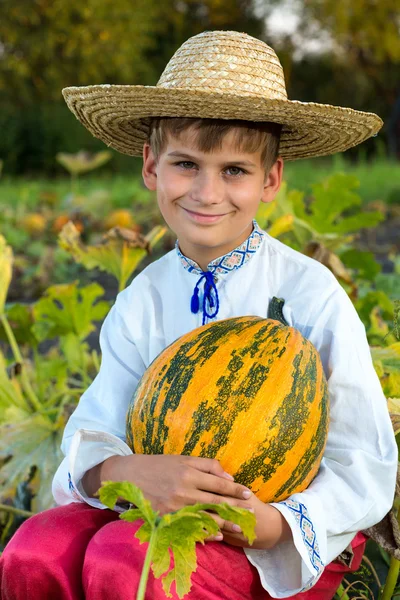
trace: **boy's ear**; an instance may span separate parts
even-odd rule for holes
[[[261,199],[262,202],[267,203],[273,201],[280,188],[282,182],[283,174],[283,167],[284,165],[282,157],[278,157],[278,158],[271,168],[265,180],[264,184],[263,193]]]
[[[148,189],[152,191],[156,191],[157,187],[157,180],[156,161],[153,153],[149,144],[146,142],[143,147],[143,160],[142,175],[144,183]]]

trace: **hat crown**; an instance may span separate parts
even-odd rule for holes
[[[190,38],[176,51],[165,68],[158,82],[156,87],[169,88],[179,88],[226,93],[243,96],[258,96],[264,98],[287,100],[287,95],[283,70],[275,51],[265,43],[245,33],[230,31],[206,31]]]

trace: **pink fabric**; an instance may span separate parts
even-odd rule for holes
[[[148,544],[141,544],[133,535],[142,522],[128,523],[120,520],[115,512],[93,508],[85,504],[76,503],[51,509],[26,520],[18,530],[5,549],[0,559],[0,600],[9,600],[132,600],[135,596],[146,551]],[[248,561],[241,549],[219,542],[210,542],[197,547],[198,568],[192,577],[192,588],[187,600],[267,600],[271,597],[261,586],[257,571]],[[307,592],[291,597],[291,600],[331,600],[345,572],[350,570],[340,564],[330,563],[316,585]],[[160,583],[150,573],[145,600],[164,600],[165,596]],[[365,546],[366,537],[359,533],[353,541],[354,558],[351,571],[358,569]],[[174,600],[178,598],[174,591]]]

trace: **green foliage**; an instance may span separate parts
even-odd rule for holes
[[[93,283],[80,290],[77,286],[78,281],[71,284],[61,284],[53,286],[47,289],[45,294],[33,307],[35,322],[31,329],[39,342],[48,339],[58,336],[66,336],[72,333],[81,342],[95,329],[92,321],[102,321],[109,309],[109,304],[103,301],[97,302],[104,292],[100,285]]]
[[[74,225],[70,222],[63,229],[59,237],[60,246],[72,255],[74,259],[88,269],[98,268],[116,277],[120,290],[124,289],[128,280],[145,256],[160,241],[167,229],[159,226],[152,229],[146,237],[140,236],[126,229],[115,227],[106,234],[101,243],[95,246],[86,246],[81,242],[79,233]]]
[[[197,504],[185,507],[173,513],[168,513],[162,516],[153,510],[149,501],[145,499],[140,489],[129,482],[104,482],[100,490],[100,501],[112,510],[118,498],[123,498],[135,506],[120,515],[121,519],[131,522],[141,519],[145,521],[135,535],[141,543],[149,542],[149,546],[138,591],[137,600],[144,598],[144,591],[147,580],[148,572],[151,563],[154,576],[158,578],[163,576],[162,583],[166,596],[171,597],[170,590],[171,585],[175,580],[177,595],[181,598],[190,591],[191,583],[190,579],[197,566],[195,546],[197,542],[204,543],[205,539],[218,532],[218,525],[206,511],[213,511],[225,520],[230,521],[239,525],[250,544],[255,540],[255,514],[243,508],[232,507],[226,503],[220,504]],[[170,568],[170,550],[174,560],[174,567]]]

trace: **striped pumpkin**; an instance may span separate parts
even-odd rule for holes
[[[248,316],[222,320],[199,327],[178,339],[157,356],[143,375],[134,394],[127,416],[127,441],[134,453],[191,455],[218,459],[225,471],[234,476],[235,481],[247,486],[264,502],[280,501],[292,494],[304,490],[313,479],[319,467],[326,441],[328,426],[328,396],[327,385],[319,355],[314,346],[295,329],[275,320]]]

